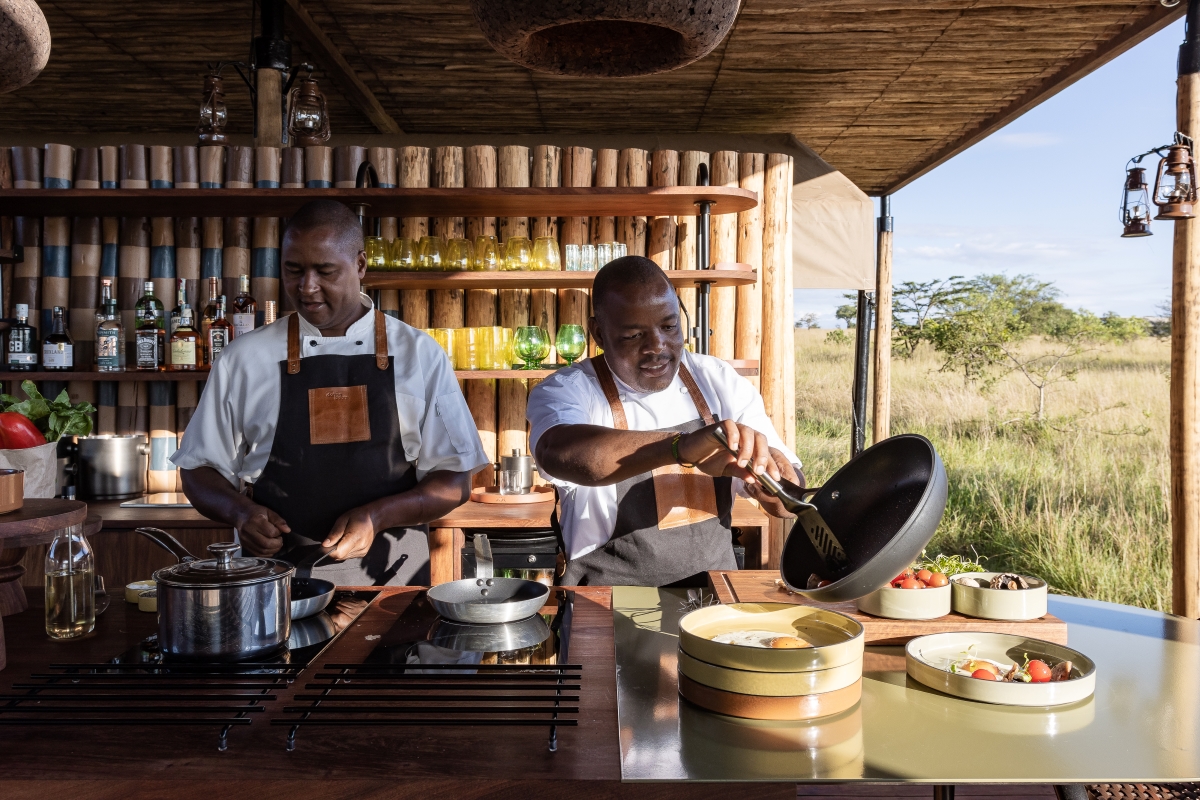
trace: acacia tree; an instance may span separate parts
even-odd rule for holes
[[[962,276],[953,276],[949,278],[924,282],[906,281],[893,289],[893,343],[904,358],[911,358],[920,342],[927,340],[926,323],[958,306],[968,289]]]

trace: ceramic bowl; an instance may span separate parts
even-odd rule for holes
[[[957,574],[951,580],[953,610],[961,614],[978,618],[998,620],[1029,620],[1046,616],[1048,588],[1045,581],[1035,577],[1023,576],[1031,588],[1014,590],[985,588],[987,583],[1001,573],[991,572]],[[975,581],[984,581],[984,586],[975,585]]]
[[[1002,705],[1047,707],[1077,702],[1091,696],[1095,691],[1096,669],[1094,662],[1078,651],[1050,642],[1016,635],[978,632],[956,632],[935,634],[914,638],[906,646],[906,671],[910,677],[928,687],[965,699]],[[949,664],[964,657],[968,652],[974,657],[1005,663],[1022,664],[1025,657],[1042,659],[1052,666],[1063,660],[1070,660],[1074,667],[1073,673],[1080,676],[1067,681],[1040,683],[1003,682],[977,679],[965,674],[949,672]]]
[[[863,625],[844,614],[815,607],[782,603],[736,603],[703,607],[682,617],[679,622],[680,647],[687,654],[710,665],[749,671],[789,673],[828,669],[862,661],[864,649]],[[753,631],[759,630],[800,637],[811,643],[812,647],[793,649],[772,649],[714,642],[712,637],[740,630]]]
[[[862,659],[833,668],[800,672],[768,672],[733,669],[713,665],[694,658],[681,650],[678,655],[678,668],[680,672],[696,682],[708,687],[741,694],[780,697],[819,694],[846,688],[860,679],[862,675]]]
[[[856,600],[858,610],[878,617],[908,620],[926,620],[946,616],[951,612],[951,585],[919,589],[900,589],[887,586]]]
[[[861,699],[862,679],[845,688],[821,694],[781,697],[746,695],[728,692],[701,685],[680,672],[678,679],[679,692],[684,698],[705,709],[729,716],[753,719],[788,720],[806,720],[838,714],[854,706]]]

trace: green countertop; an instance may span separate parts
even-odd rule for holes
[[[1200,780],[1200,623],[1131,607],[1052,596],[1049,610],[1069,624],[1069,644],[1097,663],[1097,688],[1094,697],[1077,704],[1049,709],[1003,707],[961,700],[918,685],[903,672],[903,648],[868,648],[861,703],[837,717],[797,723],[741,720],[707,712],[678,697],[676,679],[677,625],[688,603],[687,591],[616,587],[613,594],[622,773],[625,781],[895,781],[935,783],[1162,783]],[[899,656],[886,664],[900,669],[878,669],[885,656]]]

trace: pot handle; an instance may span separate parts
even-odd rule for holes
[[[184,563],[196,560],[194,556],[175,538],[165,531],[160,529],[147,527],[135,528],[135,532],[147,537],[176,557],[179,562]]]

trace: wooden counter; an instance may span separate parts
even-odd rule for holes
[[[207,518],[192,508],[122,509],[118,501],[88,503],[89,513],[103,517],[103,530],[111,532],[128,531],[126,536],[106,536],[96,547],[97,569],[110,587],[121,587],[134,580],[147,578],[156,570],[174,562],[171,556],[141,536],[132,534],[132,529],[141,526],[157,527],[170,531],[193,553],[203,553],[207,544],[231,539],[231,529]],[[461,577],[461,551],[464,541],[463,528],[549,528],[552,503],[506,505],[469,502],[431,523],[429,533],[431,582],[437,584]],[[747,548],[746,568],[760,566],[760,545],[769,518],[745,498],[737,497],[733,506],[732,525],[742,529],[741,543]],[[22,562],[26,570],[22,583],[27,587],[42,586],[45,547],[30,547]]]
[[[718,784],[621,784],[611,594],[606,586],[577,589],[569,660],[583,666],[577,727],[560,727],[558,753],[548,752],[545,729],[452,727],[304,729],[293,752],[285,750],[286,727],[270,725],[315,671],[312,666],[248,725],[231,731],[226,752],[217,751],[215,730],[171,727],[0,727],[0,797],[12,800],[52,797],[127,798],[322,798],[510,798],[549,797],[722,798],[747,795],[766,800],[796,796],[795,784],[758,785]],[[155,630],[155,619],[118,600],[98,621],[95,634],[74,642],[51,642],[44,634],[40,593],[31,592],[31,609],[8,619],[10,664],[0,677],[2,691],[55,663],[99,662],[114,656]],[[417,593],[415,588],[388,589],[313,663],[360,663]]]

